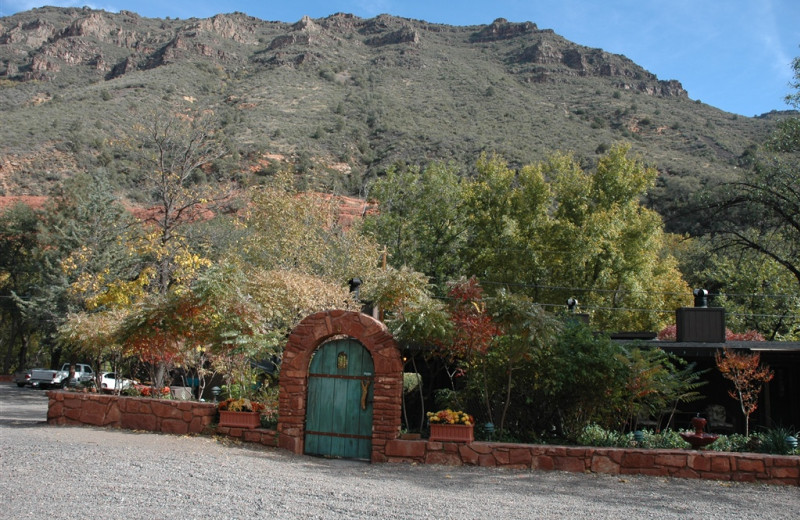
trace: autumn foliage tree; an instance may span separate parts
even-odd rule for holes
[[[715,353],[715,359],[717,367],[723,376],[734,384],[734,389],[729,391],[729,395],[740,403],[741,410],[745,417],[745,434],[749,436],[749,417],[757,409],[759,395],[764,384],[768,383],[773,378],[774,374],[772,370],[765,366],[760,366],[760,353],[749,354],[736,352],[727,348]]]

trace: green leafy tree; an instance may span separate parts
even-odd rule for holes
[[[112,194],[109,185],[99,176],[80,175],[72,179],[51,200],[39,219],[35,254],[38,281],[25,296],[20,295],[18,300],[26,318],[39,331],[43,344],[50,353],[52,366],[58,365],[64,347],[70,345],[57,343],[58,330],[70,314],[91,310],[101,305],[99,298],[112,280],[135,278],[139,275],[139,259],[131,255],[126,242],[133,236],[131,229],[132,218]]]
[[[517,382],[516,374],[537,357],[540,351],[554,342],[560,327],[560,322],[526,296],[512,294],[501,290],[490,303],[491,316],[500,333],[495,336],[490,354],[485,361],[499,363],[503,379],[499,431],[501,435],[506,429],[506,421],[512,401],[512,393],[515,389]]]
[[[713,216],[716,249],[736,251],[749,250],[781,266],[796,280],[797,286],[794,293],[800,293],[800,117],[788,117],[778,123],[775,131],[755,157],[752,169],[743,171],[736,180],[718,186],[708,196],[708,208]],[[800,89],[800,61],[796,58],[793,63],[795,81],[792,86]],[[786,100],[798,107],[798,93],[788,95]]]
[[[3,358],[3,373],[10,373],[13,367],[26,368],[31,342],[35,340],[36,329],[24,314],[24,302],[36,288],[40,282],[41,266],[37,257],[38,233],[38,218],[36,212],[25,204],[15,204],[0,214],[0,314],[0,342]]]
[[[713,305],[726,308],[726,324],[733,331],[740,332],[756,330],[772,341],[792,341],[800,338],[800,296],[796,289],[796,280],[783,266],[751,249],[746,249],[733,254],[725,250],[715,250],[716,242],[702,237],[688,241],[689,246],[682,255],[682,268],[687,274],[687,279],[693,286],[707,288],[714,296]]]
[[[570,155],[554,154],[545,162],[525,167],[517,174],[498,158],[482,157],[478,164],[478,174],[468,189],[469,240],[462,252],[472,273],[481,275],[484,285],[513,284],[540,302],[561,305],[578,290],[585,306],[594,308],[592,319],[596,326],[614,330],[657,330],[668,318],[673,309],[686,303],[690,293],[669,250],[669,237],[664,233],[662,221],[656,213],[642,206],[640,200],[657,175],[655,170],[644,165],[641,160],[629,156],[629,146],[612,147],[600,160],[594,172],[585,170]]]
[[[606,336],[595,335],[589,327],[576,321],[570,321],[559,336],[558,341],[539,358],[539,382],[542,391],[536,395],[535,406],[542,408],[539,412],[546,423],[553,424],[561,436],[574,441],[587,424],[595,423],[607,429],[621,428],[629,418],[627,401],[629,376],[628,363],[624,358],[622,348]]]
[[[378,268],[379,250],[377,243],[363,233],[358,223],[347,228],[339,223],[339,205],[336,198],[313,193],[302,192],[296,189],[291,171],[279,172],[269,184],[251,189],[247,194],[248,201],[244,224],[246,230],[233,253],[241,262],[268,270],[289,270],[319,277],[331,283],[344,284],[354,276],[365,280],[368,274]]]
[[[466,230],[464,208],[464,184],[454,166],[440,163],[432,163],[421,170],[416,167],[392,167],[369,187],[369,195],[378,203],[378,211],[366,215],[364,230],[387,247],[391,263],[396,266],[406,266],[429,275],[436,283],[442,284],[447,280],[460,274],[459,250],[463,244]]]

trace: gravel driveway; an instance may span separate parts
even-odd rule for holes
[[[800,492],[799,488],[695,480],[478,468],[368,463],[297,456],[284,451],[199,436],[178,436],[86,427],[49,427],[45,422],[47,399],[43,391],[1,383],[0,388],[0,514],[8,519],[75,518],[153,518],[157,519],[254,518],[306,519],[329,518],[436,519],[509,518],[682,518],[723,519],[733,518],[800,519]]]

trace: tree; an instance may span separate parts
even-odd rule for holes
[[[707,207],[712,218],[716,250],[723,251],[752,250],[760,256],[778,264],[794,278],[797,284],[794,294],[800,294],[800,117],[789,117],[778,122],[776,129],[764,145],[755,153],[752,169],[743,171],[734,181],[721,184],[707,195]],[[800,58],[796,58],[793,63],[795,81],[791,84],[799,91],[786,97],[788,102],[800,108]]]
[[[35,211],[28,206],[20,203],[12,206],[0,214],[0,335],[0,342],[3,352],[2,368],[4,373],[10,373],[12,367],[26,368],[29,346],[36,329],[30,321],[25,318],[23,301],[29,297],[39,283],[41,271],[36,253],[38,242],[38,217]]]
[[[579,296],[585,306],[594,307],[593,322],[599,327],[614,330],[656,330],[666,322],[673,309],[686,302],[690,293],[678,270],[659,216],[641,205],[640,199],[658,174],[639,159],[629,156],[630,146],[618,145],[601,157],[594,171],[585,171],[571,155],[554,154],[547,161],[525,167],[517,174],[500,159],[482,157],[478,164],[478,175],[469,186],[467,208],[470,226],[467,246],[461,252],[472,273],[481,276],[484,286],[509,284],[542,303],[562,305],[569,297]]]
[[[752,249],[734,251],[715,250],[715,241],[701,237],[684,242],[689,246],[683,255],[682,268],[687,275],[688,282],[694,286],[706,288],[714,295],[713,305],[726,308],[726,324],[734,331],[756,330],[772,341],[791,341],[800,339],[800,298],[795,279],[790,272],[778,263]]]
[[[502,434],[506,427],[506,420],[512,401],[512,392],[515,387],[515,373],[519,371],[529,362],[536,358],[539,351],[554,342],[560,329],[560,322],[526,296],[512,294],[506,291],[500,291],[494,300],[490,302],[492,321],[497,324],[499,333],[494,337],[490,360],[501,365],[505,381],[502,399],[502,409],[498,431]]]
[[[62,186],[59,192],[54,194],[39,217],[36,235],[37,243],[34,252],[37,283],[25,294],[19,294],[17,299],[27,320],[38,332],[51,355],[50,365],[58,366],[64,345],[57,342],[58,330],[70,314],[91,310],[103,305],[103,295],[114,281],[136,279],[140,273],[140,263],[138,258],[130,254],[130,244],[136,240],[131,216],[114,196],[101,175],[90,175],[78,175]]]
[[[439,284],[460,274],[459,250],[465,237],[466,223],[463,209],[465,185],[454,166],[440,163],[432,163],[421,170],[416,167],[392,167],[370,186],[370,197],[377,202],[379,210],[366,216],[364,230],[387,247],[393,265],[406,266],[426,274]]]
[[[756,352],[751,354],[739,353],[727,348],[715,352],[715,360],[718,369],[724,377],[733,383],[734,389],[729,391],[729,395],[739,402],[741,410],[745,417],[745,435],[749,435],[749,423],[750,415],[757,409],[759,396],[763,385],[772,380],[774,373],[767,367],[760,366],[760,354]]]
[[[136,167],[142,171],[145,187],[156,205],[144,221],[154,224],[157,230],[154,246],[157,288],[160,294],[166,294],[182,267],[196,263],[198,259],[191,254],[182,228],[201,217],[211,203],[226,199],[230,196],[230,191],[219,186],[225,186],[224,179],[214,184],[204,182],[205,172],[213,162],[227,154],[227,149],[220,133],[220,123],[211,110],[196,110],[179,107],[163,106],[135,125],[132,141],[136,148]]]
[[[268,270],[280,270],[293,271],[321,278],[330,283],[345,285],[350,278],[358,277],[363,280],[378,267],[379,250],[376,242],[363,233],[358,223],[346,228],[339,223],[339,205],[336,198],[314,193],[301,192],[296,189],[292,172],[285,171],[278,174],[268,185],[251,188],[246,195],[248,200],[244,224],[246,231],[236,249],[235,254],[242,263]]]

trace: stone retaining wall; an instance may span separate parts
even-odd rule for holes
[[[218,426],[216,429],[217,434],[239,439],[245,442],[257,443],[270,447],[278,447],[278,435],[276,431],[267,429],[251,429],[235,428]]]
[[[786,456],[690,450],[666,450],[576,447],[478,442],[464,443],[394,439],[386,442],[383,453],[385,462],[502,467],[513,469],[552,470],[614,474],[631,474],[763,483],[800,486],[800,456]],[[221,427],[209,428],[217,417],[216,406],[210,403],[116,396],[58,391],[49,391],[48,423],[103,426],[180,434],[193,433],[215,433],[271,447],[278,446],[278,433],[272,430]]]
[[[610,474],[630,474],[778,484],[800,486],[800,456],[784,456],[692,450],[665,450],[551,446],[477,442],[465,443],[393,440],[386,445],[387,462],[394,462],[455,465],[470,465],[540,470],[558,470],[574,472],[590,472]]]
[[[109,395],[60,391],[48,391],[49,402],[47,418],[48,424],[62,425],[66,424],[104,426],[128,429],[180,434],[204,432],[215,419],[217,414],[216,404],[211,403]]]

